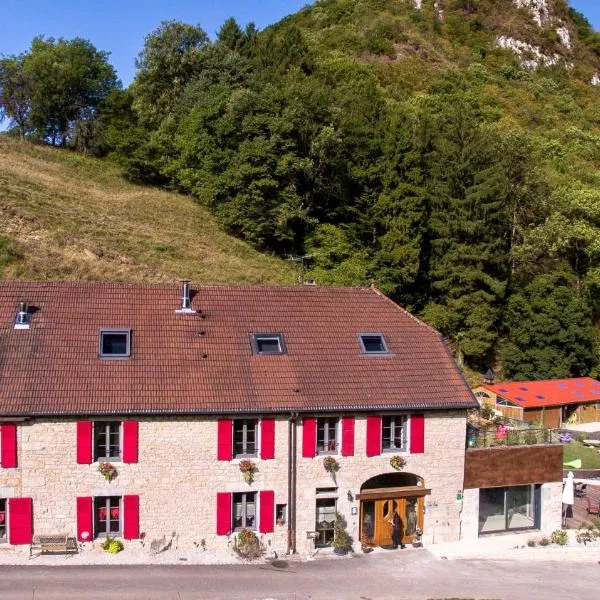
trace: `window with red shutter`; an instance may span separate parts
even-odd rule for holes
[[[381,454],[381,416],[368,416],[366,426],[366,452],[367,456],[376,456]]]
[[[92,421],[77,421],[77,464],[91,464],[93,459],[92,452]]]
[[[124,463],[138,463],[138,421],[124,421],[122,425],[123,437],[123,448],[122,457]]]
[[[342,437],[341,452],[342,456],[354,456],[354,435],[355,421],[354,417],[343,417],[341,421],[342,427]]]
[[[316,453],[316,428],[317,422],[315,418],[304,418],[302,430],[302,457],[314,458]]]
[[[17,429],[15,424],[7,423],[0,426],[0,466],[3,468],[13,468],[17,467]]]
[[[31,544],[33,535],[33,525],[32,502],[32,498],[10,498],[8,502],[8,539],[9,543],[14,545],[25,544]]]
[[[135,495],[125,495],[123,498],[123,520],[124,518],[123,527],[123,537],[126,539],[137,539],[140,537],[139,528],[139,496]]]
[[[228,492],[217,493],[217,503],[216,526],[216,531],[217,535],[230,535],[232,528],[231,519],[232,521],[232,494]]]
[[[262,459],[275,459],[275,420],[271,418],[261,419],[261,433],[260,446],[261,450],[260,454]]]
[[[218,419],[217,434],[218,439],[217,442],[218,446],[217,450],[218,460],[230,461],[232,458],[232,437],[233,423],[231,419]]]
[[[92,540],[94,536],[93,525],[93,497],[78,497],[76,506],[77,510],[77,540],[83,542]]]
[[[413,414],[410,418],[410,452],[414,454],[419,453],[424,453],[425,439],[424,441],[425,431],[425,422],[423,414]]]
[[[269,533],[274,531],[274,511],[275,507],[274,500],[274,491],[261,491],[259,494],[259,508],[260,512],[259,523],[259,531],[262,533]]]

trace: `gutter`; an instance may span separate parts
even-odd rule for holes
[[[288,422],[288,516],[288,525],[287,554],[296,554],[296,492],[297,470],[297,425],[298,413],[291,413]]]

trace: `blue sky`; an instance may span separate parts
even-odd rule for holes
[[[37,35],[71,38],[78,36],[88,39],[99,49],[111,52],[111,60],[124,84],[129,84],[135,72],[134,60],[143,45],[144,36],[155,28],[161,20],[172,19],[198,24],[212,37],[226,18],[233,16],[243,25],[253,20],[261,29],[306,5],[310,0],[154,0],[8,0],[4,5],[0,22],[0,54],[17,54],[27,50],[32,38]],[[596,28],[600,30],[600,2],[596,0],[571,0],[571,4],[586,15]]]

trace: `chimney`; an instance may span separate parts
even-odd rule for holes
[[[197,312],[191,308],[190,281],[186,280],[182,280],[182,290],[181,307],[175,312],[180,313],[188,314]]]
[[[25,302],[21,300],[19,310],[16,315],[14,329],[30,329],[31,315],[27,310],[27,306]]]

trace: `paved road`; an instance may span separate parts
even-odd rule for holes
[[[0,600],[102,599],[187,600],[205,599],[250,600],[261,599],[288,600],[346,600],[423,600],[431,598],[453,598],[519,600],[535,600],[541,598],[555,598],[566,600],[598,597],[600,586],[600,565],[596,563],[579,564],[575,563],[507,561],[437,560],[424,550],[419,552],[381,554],[338,560],[322,560],[308,563],[290,562],[287,568],[277,569],[269,565],[256,566],[225,566],[35,567],[0,567]]]

